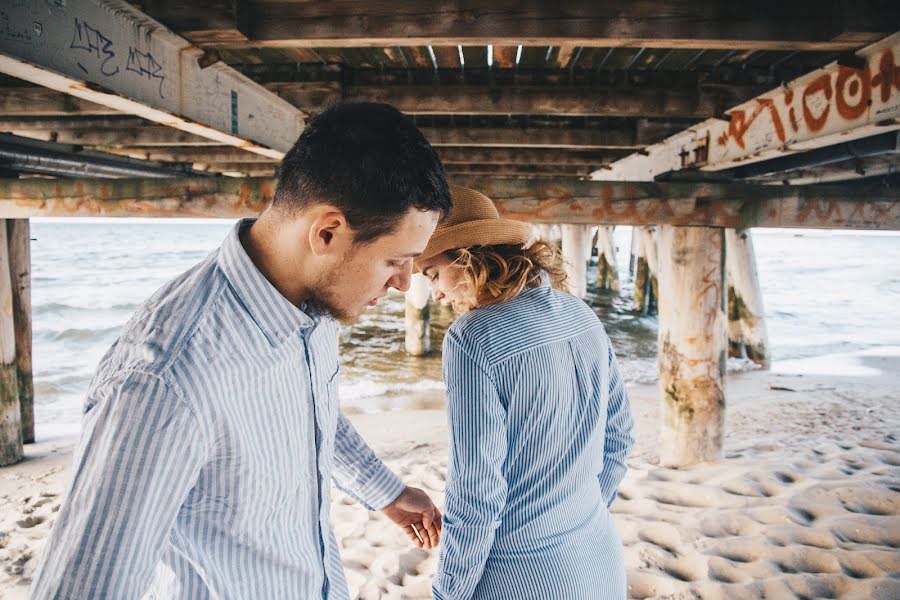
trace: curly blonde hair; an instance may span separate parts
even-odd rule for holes
[[[478,246],[453,250],[448,252],[453,263],[462,267],[471,293],[473,306],[477,308],[510,300],[527,288],[533,288],[541,286],[541,271],[547,272],[552,287],[566,291],[566,275],[561,258],[555,247],[542,240],[538,240],[526,247],[514,245],[500,245]]]

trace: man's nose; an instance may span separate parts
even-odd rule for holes
[[[388,285],[402,292],[409,291],[412,272],[412,261],[410,261],[404,265],[400,273],[395,275],[389,280]]]

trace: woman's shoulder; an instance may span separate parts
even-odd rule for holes
[[[471,345],[482,349],[491,363],[532,347],[567,338],[594,327],[602,327],[600,320],[587,304],[567,293],[547,287],[528,289],[512,300],[473,310],[458,317],[448,329],[448,336],[464,345]]]

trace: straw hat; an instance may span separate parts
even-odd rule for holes
[[[451,185],[450,189],[453,206],[447,220],[437,226],[424,251],[414,262],[415,271],[419,272],[421,263],[448,250],[483,245],[523,245],[531,238],[531,228],[528,223],[500,218],[499,214],[493,202],[485,195],[475,190]]]

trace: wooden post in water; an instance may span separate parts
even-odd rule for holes
[[[726,265],[728,288],[729,356],[747,358],[767,369],[770,365],[770,358],[767,329],[765,321],[763,303],[756,264],[752,238],[749,230],[725,229]]]
[[[631,237],[629,257],[629,274],[634,275],[636,266],[637,256],[639,252],[639,226],[631,226]]]
[[[32,370],[32,318],[31,285],[30,228],[30,221],[26,219],[7,219],[6,224],[9,252],[9,268],[12,281],[12,301],[14,318],[18,392],[19,396],[23,443],[27,444],[35,442],[34,419],[34,394]]]
[[[659,283],[660,295],[658,336],[660,385],[663,412],[660,454],[660,465],[680,467],[718,459],[721,453],[725,406],[724,381],[726,360],[727,330],[724,308],[724,234],[718,228],[661,226],[658,239],[660,260]]]
[[[4,224],[0,229],[0,292],[0,466],[6,466],[19,461],[23,456],[22,432],[17,377],[15,328],[14,324],[12,284],[9,269],[9,252],[7,240],[7,228]]]
[[[430,352],[431,347],[430,330],[430,312],[429,307],[430,283],[424,275],[417,273],[412,275],[409,289],[405,294],[405,349],[411,356],[422,356]]]
[[[618,273],[615,247],[613,238],[614,226],[602,225],[598,226],[596,247],[598,252],[597,279],[597,288],[618,291],[619,287]]]
[[[634,297],[634,311],[643,314],[654,314],[657,309],[659,295],[658,284],[658,272],[657,243],[654,227],[636,227],[634,230],[637,236],[637,254],[635,258]]]
[[[565,263],[569,292],[582,299],[586,297],[587,279],[587,264],[589,256],[590,242],[590,226],[580,225],[564,224],[560,225],[562,242],[562,255]]]

